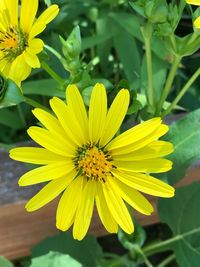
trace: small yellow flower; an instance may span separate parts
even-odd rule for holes
[[[129,105],[129,91],[121,89],[107,112],[107,97],[105,87],[101,84],[96,84],[92,92],[88,114],[81,96],[75,85],[69,85],[66,91],[67,104],[63,101],[55,97],[49,101],[55,116],[41,109],[34,109],[33,113],[39,121],[43,124],[44,128],[38,127],[29,127],[28,132],[29,136],[44,148],[35,148],[31,147],[11,149],[10,153],[11,158],[19,161],[45,165],[30,171],[23,175],[19,181],[19,186],[25,186],[50,181],[47,185],[27,203],[26,208],[29,212],[39,209],[63,192],[57,211],[57,228],[65,232],[73,224],[73,235],[75,239],[81,240],[87,234],[95,203],[101,220],[108,232],[114,233],[118,232],[118,224],[126,233],[132,233],[134,229],[133,223],[124,201],[143,214],[150,215],[154,209],[149,202],[139,191],[155,196],[166,197],[171,197],[175,194],[173,187],[153,177],[148,173],[161,173],[171,169],[172,161],[160,158],[174,151],[171,143],[157,140],[168,131],[168,126],[162,124],[161,118],[154,118],[138,125],[113,138],[118,131],[125,116]]]
[[[187,5],[188,4],[200,6],[200,0],[186,0]],[[198,17],[194,20],[194,27],[200,29],[200,16]]]
[[[41,39],[35,38],[40,33],[45,29],[47,24],[55,18],[59,10],[57,5],[53,5],[48,8],[41,14],[36,21],[35,18],[38,8],[38,0],[22,0],[20,12],[20,19],[18,19],[18,0],[1,0],[0,3],[0,72],[17,83],[18,85],[29,76],[32,68],[40,68],[40,63],[37,54],[41,52],[43,48],[43,43]]]

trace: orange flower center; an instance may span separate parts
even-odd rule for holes
[[[101,182],[106,182],[107,177],[111,175],[111,171],[113,167],[112,163],[111,162],[111,157],[107,154],[106,154],[95,146],[82,150],[80,154],[79,152],[77,163],[76,165],[79,171],[80,170],[89,179],[103,181]]]

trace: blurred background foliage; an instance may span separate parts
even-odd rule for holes
[[[168,98],[167,106],[180,91],[189,78],[199,67],[200,55],[199,51],[200,41],[197,37],[196,43],[190,48],[181,45],[188,42],[187,36],[193,35],[192,17],[200,13],[197,8],[194,14],[190,6],[185,7],[185,1],[167,1],[158,1],[162,9],[155,9],[154,7],[140,8],[149,1],[106,0],[75,0],[71,1],[63,0],[46,0],[40,2],[40,13],[51,3],[57,3],[60,7],[60,13],[41,36],[47,46],[40,56],[43,68],[32,71],[30,78],[22,84],[23,95],[11,81],[7,81],[9,90],[4,93],[4,80],[0,80],[2,89],[0,107],[0,147],[8,148],[18,142],[29,140],[25,130],[36,121],[31,112],[35,100],[48,108],[48,100],[53,96],[64,98],[66,85],[70,82],[77,83],[84,97],[85,102],[88,106],[92,85],[97,81],[105,83],[110,103],[120,88],[124,87],[129,89],[131,93],[131,101],[127,117],[122,129],[126,129],[139,119],[147,119],[153,115],[148,108],[146,95],[148,84],[147,67],[144,38],[145,28],[141,29],[147,19],[156,26],[151,41],[153,69],[153,79],[156,103],[160,98],[170,67],[174,60],[174,56],[178,53],[184,55],[178,70]],[[137,225],[135,234],[128,236],[121,231],[117,236],[113,235],[97,239],[89,236],[80,242],[73,240],[70,233],[64,234],[49,238],[34,248],[32,252],[32,258],[23,259],[13,263],[18,267],[117,267],[155,266],[160,267],[170,266],[193,267],[200,267],[200,245],[199,241],[200,221],[198,204],[200,200],[199,193],[200,187],[198,182],[193,185],[178,189],[175,198],[168,200],[159,200],[158,210],[162,223],[144,229]],[[197,79],[183,97],[174,111],[177,116],[166,138],[175,145],[175,152],[169,158],[175,163],[172,171],[159,177],[173,184],[183,178],[188,167],[200,158],[200,102],[199,79]],[[173,33],[177,36],[177,47],[172,48],[168,37]],[[13,267],[12,263],[0,256],[0,267]],[[67,41],[70,49],[65,50],[62,45]],[[166,121],[171,123],[175,117],[167,116]],[[75,34],[76,44],[72,42]],[[57,56],[52,47],[60,54]],[[80,27],[81,37],[78,29],[76,25]],[[61,64],[64,57],[65,63]],[[30,104],[28,99],[33,100]]]

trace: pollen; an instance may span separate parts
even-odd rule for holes
[[[84,149],[80,155],[79,153],[79,158],[76,165],[77,165],[78,170],[80,170],[87,178],[92,180],[104,182],[105,183],[107,179],[107,177],[111,175],[111,171],[113,167],[111,157],[95,146]]]

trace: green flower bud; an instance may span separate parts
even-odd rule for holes
[[[153,23],[163,23],[167,21],[168,10],[168,6],[165,0],[150,0],[149,2],[148,0],[145,6],[145,14],[148,19]]]

